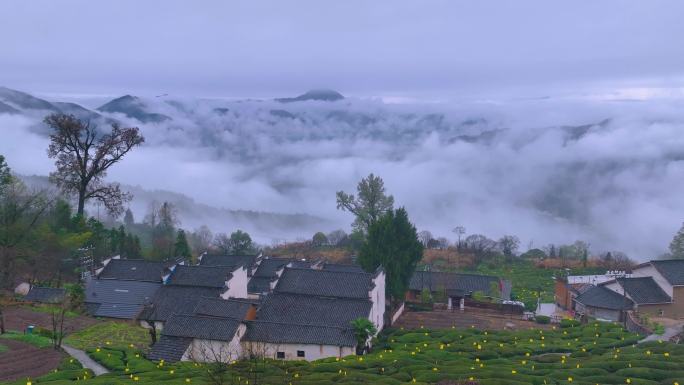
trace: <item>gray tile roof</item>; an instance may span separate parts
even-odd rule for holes
[[[276,344],[309,344],[322,345],[345,346],[356,347],[356,340],[354,334],[353,329],[327,326],[313,325],[303,325],[263,321],[248,321],[247,328],[243,341],[250,342],[266,342]]]
[[[322,269],[324,270],[335,271],[352,272],[356,272],[361,273],[365,272],[360,265],[352,264],[342,264],[328,263],[324,263]]]
[[[267,257],[261,260],[256,270],[248,283],[248,293],[259,294],[271,292],[270,284],[277,279],[277,272],[288,264],[292,262],[292,259]]]
[[[575,301],[589,307],[593,307],[614,310],[627,310],[633,308],[633,302],[619,294],[603,286],[593,286],[575,298]]]
[[[166,262],[161,262],[149,261],[137,259],[112,259],[103,269],[97,277],[101,279],[116,279],[155,282],[161,282],[166,268]]]
[[[256,277],[252,276],[248,283],[248,293],[257,294],[267,293],[271,291],[270,286],[271,282],[275,280],[275,278],[267,277]]]
[[[248,301],[232,299],[226,300],[219,298],[201,298],[197,304],[193,312],[194,315],[209,316],[227,318],[231,318],[239,320],[244,320],[250,308],[255,305]]]
[[[335,271],[292,268],[285,268],[274,290],[275,292],[318,296],[340,298],[358,298],[367,299],[369,295],[369,291],[374,287],[372,274],[364,273],[341,272]]]
[[[415,271],[409,283],[409,290],[422,291],[425,287],[431,291],[445,290],[451,295],[456,295],[471,294],[478,291],[488,294],[490,294],[492,284],[500,285],[501,281],[498,277],[485,275],[427,271]],[[506,297],[505,289],[501,296]]]
[[[176,337],[196,338],[201,339],[221,341],[231,341],[233,338],[241,322],[235,319],[210,317],[193,315],[173,315],[166,322],[162,331],[162,335]]]
[[[650,304],[667,303],[672,302],[672,298],[664,292],[662,288],[654,281],[652,277],[638,277],[634,278],[618,278],[617,282],[622,285],[629,296],[638,304]]]
[[[349,327],[352,320],[362,317],[368,318],[372,305],[371,300],[361,299],[350,299],[319,297],[281,293],[274,293],[267,296],[257,312],[257,320],[287,323],[345,327]]]
[[[256,261],[257,255],[204,255],[201,259],[199,264],[203,266],[243,266],[248,268],[254,265]]]
[[[158,341],[153,345],[151,350],[147,357],[149,359],[153,361],[158,361],[163,360],[170,363],[180,361],[184,353],[187,349],[193,338],[177,337],[161,335]]]
[[[44,303],[58,303],[64,300],[66,293],[65,288],[56,288],[44,287],[32,286],[28,293],[24,298],[25,301]]]
[[[165,322],[172,314],[192,314],[201,298],[210,297],[218,298],[221,292],[221,289],[205,287],[163,285],[157,292],[152,299],[151,304],[145,307],[144,311],[140,314],[139,319]]]
[[[662,275],[667,279],[670,284],[675,285],[684,285],[684,260],[678,259],[680,260],[662,260],[650,261]]]
[[[85,302],[88,304],[98,304],[99,306],[92,306],[90,314],[94,316],[127,319],[135,319],[142,309],[143,304],[150,302],[155,294],[162,287],[161,283],[151,282],[108,279],[92,279],[86,284],[85,293]]]
[[[197,286],[219,288],[224,288],[226,281],[230,280],[234,267],[214,266],[186,266],[180,265],[176,267],[167,280],[167,285],[186,286]]]

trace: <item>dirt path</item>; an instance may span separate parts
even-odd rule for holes
[[[65,357],[64,353],[50,348],[39,348],[23,342],[9,339],[0,339],[0,343],[8,347],[7,351],[0,353],[0,381],[4,381],[15,380],[25,378],[35,378],[46,374],[58,367],[63,357]]]
[[[74,358],[78,360],[85,368],[91,369],[96,376],[104,374],[109,373],[109,371],[101,365],[89,357],[84,351],[62,344],[62,349]]]
[[[462,312],[458,310],[452,311],[405,312],[392,327],[403,327],[406,329],[417,329],[421,327],[431,329],[468,328],[472,326],[479,329],[501,330],[506,329],[516,330],[532,328],[550,329],[552,325],[541,325],[533,322],[521,320],[519,316],[512,315],[508,316],[497,313],[479,309],[467,308]]]

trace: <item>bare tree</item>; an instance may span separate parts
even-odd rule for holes
[[[5,298],[4,292],[0,291],[0,334],[5,334],[6,330],[5,329],[5,325],[4,312],[3,312],[5,304],[4,302],[5,300],[4,296]]]
[[[64,323],[65,315],[70,306],[71,301],[69,295],[65,295],[64,299],[60,301],[59,306],[54,307],[51,311],[51,339],[53,346],[54,350],[59,350],[61,348],[62,342],[65,332],[65,328]]]
[[[457,236],[457,247],[460,248],[461,246],[461,238],[466,232],[466,228],[463,226],[459,226],[461,225],[457,226],[452,230]]]
[[[110,167],[121,160],[131,150],[145,141],[137,127],[122,128],[116,123],[112,124],[111,131],[103,134],[97,130],[97,126],[87,121],[78,120],[74,115],[52,114],[43,119],[45,123],[53,129],[48,150],[49,158],[56,158],[57,171],[51,173],[50,177],[64,193],[77,196],[77,214],[83,216],[85,204],[89,199],[95,199],[103,204],[109,213],[114,216],[119,216],[123,211],[123,203],[131,200],[130,194],[122,191],[119,185],[114,183],[104,183],[103,179]]]
[[[520,241],[517,236],[505,235],[498,241],[498,245],[505,257],[509,259],[516,255],[519,247]]]
[[[425,230],[418,232],[418,238],[425,248],[428,248],[430,242],[433,238],[432,233],[429,231]]]
[[[276,344],[272,344],[262,341],[247,341],[243,343],[243,352],[249,363],[249,373],[251,374],[252,384],[259,385],[259,373],[264,372],[268,363],[268,360],[272,360],[277,358],[277,353],[280,347]]]
[[[222,341],[212,341],[195,339],[191,344],[189,351],[189,359],[194,362],[203,363],[203,367],[207,381],[213,385],[222,385],[235,383],[235,374],[231,374],[230,365],[236,360],[240,359],[240,351],[229,344]]]
[[[327,236],[329,243],[333,246],[337,246],[348,237],[347,233],[343,230],[339,229],[340,230],[335,230],[329,233]]]

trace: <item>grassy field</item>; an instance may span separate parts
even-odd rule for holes
[[[531,310],[536,309],[537,299],[541,297],[541,302],[554,302],[554,281],[553,277],[557,274],[564,273],[556,269],[548,269],[536,267],[532,261],[517,261],[509,263],[481,264],[475,269],[470,271],[482,274],[492,275],[502,277],[511,281],[513,288],[512,296],[526,304],[526,309]],[[575,268],[570,271],[570,275],[598,274],[600,271],[595,268]]]
[[[150,339],[148,331],[141,327],[130,323],[118,322],[103,322],[92,326],[67,336],[64,341],[66,344],[82,350],[93,349],[100,346],[104,346],[110,348],[129,348],[144,349],[149,345]]]
[[[53,343],[50,338],[43,336],[35,334],[25,334],[17,332],[11,331],[0,335],[0,338],[18,340],[35,346],[40,348],[51,347]]]
[[[23,305],[21,306],[32,311],[41,313],[50,314],[59,314],[61,311],[60,307],[56,305],[44,304],[31,304],[29,305]],[[65,316],[71,318],[76,317],[80,315],[79,313],[71,310],[65,311]]]
[[[684,384],[684,346],[657,342],[636,345],[639,336],[623,331],[618,325],[598,323],[579,327],[569,327],[543,331],[538,329],[513,332],[503,331],[482,331],[474,329],[428,330],[395,330],[385,334],[372,354],[361,357],[351,356],[340,359],[330,358],[309,363],[304,361],[269,361],[259,367],[256,383],[249,362],[238,362],[230,366],[225,384],[238,385],[262,384],[281,385],[376,384],[380,385],[431,384],[444,379],[471,380],[480,385],[613,384],[656,385],[673,385]],[[79,383],[108,385],[134,383],[179,385],[198,384],[211,384],[205,375],[207,367],[190,363],[176,364],[155,363],[145,360],[139,350],[104,345],[97,348],[88,350],[92,357],[114,372]],[[73,384],[73,380],[40,378],[32,382],[53,385]],[[22,385],[26,382],[17,382],[12,385]]]
[[[7,347],[4,345],[0,344],[0,353],[7,351]]]

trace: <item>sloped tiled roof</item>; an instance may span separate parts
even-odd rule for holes
[[[368,318],[372,305],[369,299],[349,299],[308,296],[282,293],[274,293],[267,296],[257,313],[257,320],[288,323],[344,327],[349,327],[352,320],[362,317]]]
[[[159,361],[163,360],[170,363],[180,361],[184,353],[187,349],[193,338],[167,336],[162,334],[158,341],[153,345],[151,350],[147,357],[149,359],[153,361]]]
[[[148,261],[139,259],[112,259],[103,269],[97,277],[101,279],[112,279],[129,280],[155,282],[161,282],[167,264],[163,262]]]
[[[275,278],[267,277],[256,277],[252,276],[248,283],[248,293],[257,294],[267,293],[271,291],[270,286],[271,282],[275,280]]]
[[[44,303],[57,303],[63,301],[65,297],[66,292],[64,288],[56,288],[44,287],[32,286],[28,293],[24,298],[25,301]]]
[[[618,278],[617,281],[625,290],[630,297],[638,304],[649,304],[668,303],[672,301],[671,297],[665,293],[661,287],[656,283],[652,277],[637,277],[633,278]]]
[[[365,272],[360,265],[350,264],[342,264],[328,263],[324,263],[322,269],[325,270],[333,271],[352,272],[363,273]]]
[[[182,286],[163,285],[157,292],[152,299],[151,303],[146,307],[138,318],[151,321],[166,321],[172,314],[192,314],[201,298],[210,297],[218,298],[222,289],[206,287]]]
[[[205,266],[244,266],[246,269],[254,265],[257,257],[256,255],[203,255],[200,261],[200,265]]]
[[[232,276],[233,267],[215,266],[188,266],[178,265],[174,270],[169,277],[167,281],[167,285],[184,286],[195,286],[219,288],[225,287],[225,282],[229,280]]]
[[[575,301],[587,306],[615,310],[625,310],[633,308],[633,302],[619,294],[603,286],[593,286],[583,293],[576,297]]]
[[[672,285],[684,285],[684,260],[680,259],[675,259],[673,260],[656,260],[651,262],[655,267],[668,281]]]
[[[290,268],[285,268],[274,290],[275,292],[319,296],[339,298],[360,298],[367,299],[369,295],[369,291],[374,287],[372,274],[308,269]]]
[[[227,318],[231,318],[239,320],[244,320],[247,313],[253,304],[245,300],[239,300],[233,299],[225,300],[221,298],[201,298],[195,308],[193,314],[197,315]]]
[[[322,345],[345,346],[356,346],[356,341],[353,329],[327,326],[313,325],[304,325],[263,321],[248,321],[247,328],[243,341],[252,342],[266,342],[274,344],[309,344]]]
[[[427,271],[415,271],[410,281],[409,286],[410,290],[420,291],[426,288],[432,291],[445,290],[449,292],[469,294],[479,291],[490,295],[492,283],[499,285],[501,281],[498,277],[485,275]]]
[[[235,319],[210,317],[193,315],[173,315],[167,320],[162,331],[162,335],[176,337],[196,338],[201,339],[223,341],[231,341],[233,338],[237,329],[241,322]]]
[[[108,279],[92,279],[86,284],[85,293],[85,302],[89,304],[98,304],[98,306],[91,306],[91,315],[95,316],[125,319],[132,319],[136,317],[142,309],[142,305],[151,301],[154,295],[161,286],[161,283],[151,282]]]

